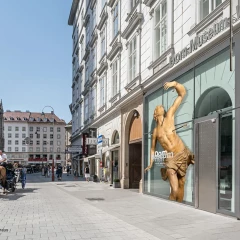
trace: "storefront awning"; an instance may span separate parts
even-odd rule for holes
[[[112,145],[107,148],[102,150],[102,154],[108,151],[112,151],[115,150],[115,149],[120,147],[120,144],[115,144],[113,145]]]
[[[88,162],[89,159],[95,158],[95,155],[92,155],[84,158],[84,162]]]

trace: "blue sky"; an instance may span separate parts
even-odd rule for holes
[[[4,110],[16,110],[37,112],[41,112],[44,106],[49,105],[53,107],[56,115],[63,119],[67,122],[71,120],[71,116],[69,108],[71,101],[71,84],[72,66],[71,68],[72,43],[71,39],[72,33],[72,26],[67,26],[72,0],[43,0],[39,1],[35,0],[2,0],[0,3],[0,87],[0,99],[2,99]],[[50,112],[51,108],[46,108],[45,111]]]

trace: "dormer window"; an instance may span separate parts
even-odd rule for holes
[[[10,120],[14,120],[14,118],[12,117],[10,117]]]

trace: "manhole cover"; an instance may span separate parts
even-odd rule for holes
[[[87,200],[92,201],[104,201],[106,199],[100,198],[86,198]]]

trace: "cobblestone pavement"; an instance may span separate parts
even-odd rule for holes
[[[62,181],[51,182],[51,179],[42,177],[40,173],[36,173],[27,175],[27,188],[24,190],[20,189],[20,184],[18,184],[18,188],[15,193],[10,193],[6,196],[0,194],[0,240],[23,239],[48,239],[52,240],[56,239],[60,240],[81,239],[102,239],[106,240],[129,239],[157,239],[170,240],[179,239],[183,240],[192,239],[201,240],[210,239],[240,239],[240,222],[233,218],[212,214],[197,210],[191,207],[140,194],[133,190],[114,189],[107,184],[79,181],[75,181],[72,175],[67,177],[65,173]]]

